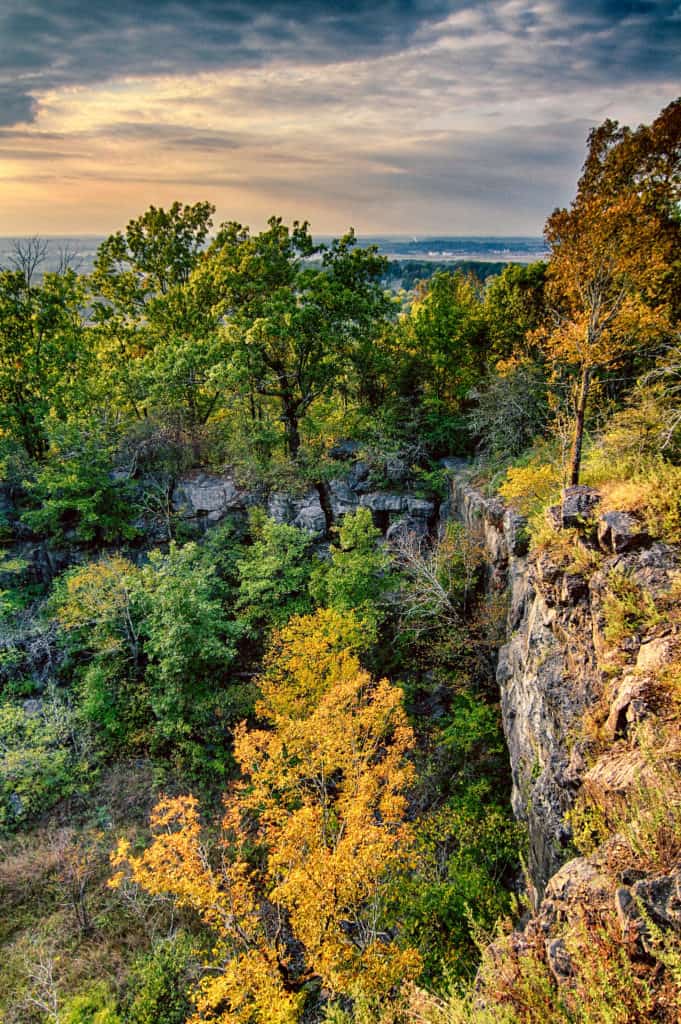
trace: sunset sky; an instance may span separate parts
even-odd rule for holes
[[[0,0],[0,235],[106,233],[153,204],[210,199],[218,206],[218,219],[237,219],[258,228],[270,213],[309,219],[317,233],[333,233],[353,224],[360,233],[538,234],[548,211],[572,197],[588,130],[608,116],[633,125],[649,120],[681,91],[681,9],[677,2],[648,0],[489,0],[483,4],[454,0],[259,0]]]

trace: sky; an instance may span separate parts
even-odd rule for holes
[[[633,125],[649,121],[681,92],[681,4],[674,0],[253,0],[0,0],[0,234],[104,234],[123,226],[149,206],[209,199],[217,206],[217,221],[234,219],[258,229],[271,214],[310,220],[315,233],[338,233],[352,224],[360,234],[540,234],[547,213],[573,196],[589,129],[608,117]]]

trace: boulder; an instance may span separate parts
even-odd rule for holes
[[[606,736],[612,741],[619,738],[626,738],[631,727],[644,719],[649,712],[650,685],[646,679],[633,675],[626,675],[620,682],[612,698],[610,711],[604,729]]]
[[[212,521],[217,521],[231,510],[247,508],[253,502],[253,498],[239,489],[231,476],[201,473],[195,476],[184,478],[178,481],[173,491],[172,498],[173,509],[187,518],[206,516]]]
[[[598,520],[597,535],[599,545],[604,552],[617,554],[638,547],[647,545],[651,539],[648,533],[634,516],[626,512],[613,511],[602,513]]]
[[[360,499],[360,504],[375,512],[381,512],[398,513],[407,510],[407,496],[389,492],[370,492],[372,493],[363,494]]]
[[[579,922],[586,906],[593,915],[605,912],[612,906],[612,886],[605,866],[584,857],[578,857],[566,862],[553,876],[548,883],[538,916],[546,932],[557,923],[567,921]]]
[[[320,537],[326,536],[327,526],[326,516],[322,507],[318,492],[312,490],[302,499],[294,504],[295,514],[291,525],[308,531]]]
[[[406,518],[400,518],[389,525],[385,535],[386,541],[391,542],[395,542],[407,536],[410,531],[409,526],[409,520]]]
[[[370,467],[368,463],[361,460],[356,460],[352,465],[346,479],[346,483],[349,488],[358,493],[369,489],[368,478],[370,474]]]
[[[637,670],[641,672],[655,672],[671,658],[673,644],[669,637],[659,637],[642,643],[638,651],[636,665]]]
[[[346,481],[337,479],[330,482],[327,489],[329,505],[334,522],[336,522],[349,512],[355,511],[359,504],[359,497]]]
[[[576,485],[565,488],[563,492],[561,508],[562,512],[562,523],[564,528],[577,528],[593,515],[594,511],[601,500],[599,492],[592,488],[582,485]]]
[[[669,875],[650,876],[636,882],[631,889],[635,904],[642,907],[649,917],[660,926],[672,928],[681,933],[681,868]]]
[[[326,518],[317,490],[312,490],[300,498],[284,492],[276,492],[270,495],[267,505],[268,515],[278,523],[290,525],[306,530],[318,536],[322,537],[326,535],[327,527]]]
[[[547,962],[557,984],[561,985],[570,980],[574,974],[574,967],[571,958],[564,941],[561,937],[556,939],[548,940],[545,947]]]
[[[617,889],[614,898],[615,909],[622,931],[623,939],[630,941],[634,940],[644,952],[653,957],[659,956],[660,945],[651,934],[650,921],[656,928],[681,933],[681,871],[676,870],[668,875],[657,875],[645,877],[637,881],[630,887],[622,886]]]
[[[511,509],[507,509],[504,514],[503,521],[503,531],[505,536],[507,548],[509,556],[519,557],[523,557],[527,554],[529,547],[529,533],[527,529],[527,521],[526,517]]]
[[[410,517],[420,519],[430,519],[435,513],[435,503],[426,499],[422,499],[414,497],[407,497],[406,502],[406,506]]]
[[[360,450],[360,443],[352,439],[340,439],[329,451],[329,456],[333,459],[339,461],[348,461],[354,458]]]
[[[385,476],[387,481],[391,484],[402,484],[407,480],[410,474],[409,464],[404,459],[397,457],[394,457],[385,459]]]

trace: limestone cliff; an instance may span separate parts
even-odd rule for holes
[[[488,587],[508,593],[507,637],[499,652],[497,676],[513,781],[512,801],[515,814],[527,826],[529,838],[529,871],[537,902],[546,894],[544,909],[550,920],[557,902],[573,899],[575,890],[589,879],[594,902],[604,885],[597,858],[575,858],[568,813],[578,799],[590,799],[605,815],[645,773],[645,754],[637,741],[636,724],[656,720],[656,677],[677,646],[677,629],[656,604],[663,606],[679,566],[677,550],[648,536],[632,514],[598,512],[599,494],[584,487],[566,489],[562,504],[549,512],[557,544],[528,555],[525,521],[495,498],[484,498],[461,473],[452,480],[452,513],[483,541],[489,561]],[[635,602],[626,627],[614,638],[607,622],[606,605],[620,581],[626,583],[628,600]],[[606,898],[612,902],[612,880]]]

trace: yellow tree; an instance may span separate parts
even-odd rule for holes
[[[400,691],[386,680],[375,681],[362,669],[355,651],[361,642],[359,625],[350,616],[323,609],[312,616],[298,617],[276,636],[261,682],[262,697],[256,711],[269,728],[254,730],[238,727],[234,750],[244,778],[227,798],[221,838],[222,863],[214,868],[202,844],[197,805],[191,797],[163,801],[155,810],[152,845],[138,858],[122,843],[114,856],[116,885],[127,871],[147,891],[173,893],[182,904],[193,907],[216,933],[215,958],[195,994],[195,1020],[235,1024],[299,1021],[307,987],[322,984],[328,991],[381,997],[420,969],[416,951],[402,948],[382,917],[390,879],[408,863],[410,844],[406,794],[414,776],[408,757],[414,741],[402,707]]]
[[[552,250],[547,279],[547,301],[553,317],[553,326],[544,342],[550,359],[575,370],[575,424],[569,475],[570,484],[579,483],[584,423],[591,384],[596,370],[611,367],[627,352],[655,341],[670,326],[669,275],[678,247],[679,234],[673,215],[675,188],[673,174],[661,195],[659,182],[653,195],[645,186],[646,168],[651,165],[650,144],[636,161],[631,155],[635,150],[632,133],[619,129],[615,122],[608,122],[591,133],[589,151],[575,199],[570,208],[553,211],[544,232]],[[678,124],[674,138],[657,132],[659,147],[679,151]],[[623,151],[627,149],[627,173],[623,173]]]

